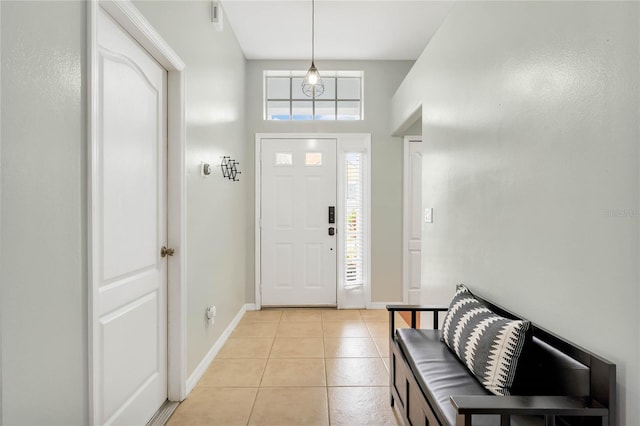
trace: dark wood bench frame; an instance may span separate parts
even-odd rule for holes
[[[582,398],[559,396],[477,396],[451,395],[450,400],[457,413],[456,426],[472,426],[472,415],[489,414],[500,415],[502,426],[510,426],[511,415],[530,415],[543,416],[547,426],[555,426],[557,421],[575,416],[580,417],[584,425],[616,426],[616,365],[533,324],[532,323],[533,335],[590,368],[590,381],[591,397],[587,400]],[[421,390],[395,337],[395,312],[411,312],[411,327],[415,329],[418,312],[432,312],[433,316],[434,329],[439,329],[439,313],[448,311],[448,307],[409,305],[388,305],[390,333],[390,377],[391,407],[396,403],[406,425],[419,426],[447,425],[446,419],[439,419],[432,407],[434,403]],[[492,310],[498,314],[511,319],[520,319],[518,316],[476,295]]]

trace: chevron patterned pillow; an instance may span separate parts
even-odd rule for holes
[[[476,298],[465,285],[459,285],[449,307],[443,326],[443,340],[484,386],[491,392],[497,395],[509,395],[516,371],[518,361],[527,337],[527,331],[530,326],[530,321],[513,320],[497,315]]]

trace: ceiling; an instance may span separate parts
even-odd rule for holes
[[[356,60],[416,60],[440,25],[453,4],[453,0],[441,1],[419,0],[316,0],[316,43],[316,59]],[[223,8],[226,15],[224,24],[232,27],[247,59],[278,60],[309,59],[311,55],[311,0],[223,0]]]

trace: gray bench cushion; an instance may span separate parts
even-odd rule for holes
[[[447,419],[450,425],[455,425],[456,413],[450,402],[450,395],[491,395],[440,339],[441,335],[441,330],[415,329],[406,328],[397,330],[396,334],[398,342],[423,393],[432,397],[429,401],[434,403],[433,409],[439,418]],[[473,426],[500,426],[499,416],[483,416],[473,416]],[[516,426],[543,425],[542,419],[532,418],[519,418],[514,417],[511,424]]]

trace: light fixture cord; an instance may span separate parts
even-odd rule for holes
[[[315,55],[314,56],[315,50],[315,0],[312,0],[312,64],[314,63]]]

